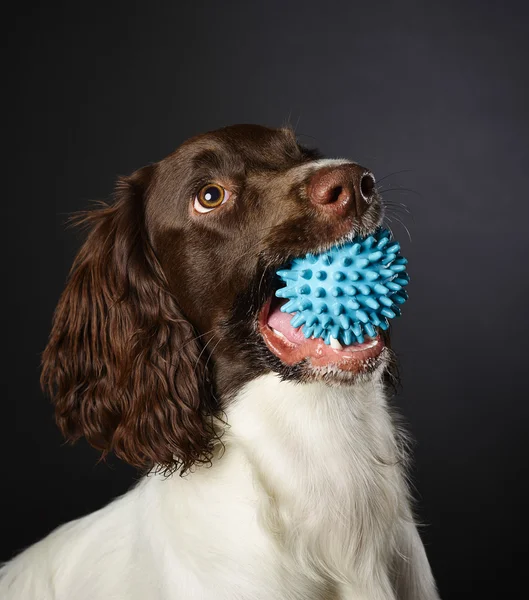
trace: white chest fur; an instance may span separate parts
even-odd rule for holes
[[[381,383],[376,378],[354,386],[334,388],[320,383],[306,384],[283,382],[275,375],[268,375],[254,381],[246,388],[228,414],[231,427],[229,438],[242,447],[252,467],[261,495],[258,512],[263,527],[272,534],[285,553],[293,557],[292,568],[316,580],[342,582],[366,590],[375,582],[387,591],[383,597],[391,597],[388,578],[400,519],[407,513],[407,494],[402,471],[402,458]]]
[[[283,382],[271,373],[249,383],[226,410],[229,427],[223,438],[225,449],[210,468],[200,468],[182,478],[176,475],[167,479],[157,475],[146,477],[136,488],[101,511],[64,526],[8,564],[0,588],[8,599],[20,597],[89,600],[145,600],[394,600],[391,571],[399,528],[407,514],[407,496],[395,434],[380,383],[372,381],[350,387],[332,388],[326,385]],[[425,599],[423,592],[409,597]]]
[[[173,490],[173,481],[157,481],[151,490],[156,498],[164,498],[160,513],[164,518],[159,527],[171,532],[171,559],[175,557],[200,579],[205,593],[196,597],[209,598],[210,589],[216,590],[215,598],[292,598],[315,599],[339,598],[338,589],[348,590],[347,599],[393,598],[390,573],[397,529],[406,510],[406,491],[401,471],[401,458],[381,385],[373,381],[351,387],[334,388],[321,384],[299,384],[281,381],[276,375],[266,375],[250,383],[234,401],[227,412],[229,428],[224,437],[225,452],[212,468],[202,469],[178,482],[179,491]],[[191,593],[195,583],[191,582],[187,593]],[[240,589],[240,596],[234,596],[234,589]]]

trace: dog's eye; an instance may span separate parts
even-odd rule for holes
[[[209,212],[226,202],[231,195],[229,191],[217,184],[209,183],[202,187],[194,200],[194,208],[199,212],[204,213]]]

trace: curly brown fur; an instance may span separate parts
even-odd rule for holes
[[[183,316],[171,292],[147,236],[144,225],[144,199],[154,167],[147,167],[129,178],[122,178],[117,185],[114,204],[81,215],[78,222],[91,230],[73,265],[66,287],[57,307],[49,342],[42,359],[42,385],[55,401],[57,421],[64,435],[72,442],[84,435],[88,442],[105,453],[113,451],[122,459],[137,467],[150,468],[157,465],[166,470],[180,468],[183,473],[194,464],[209,460],[214,438],[211,416],[216,410],[215,401],[208,384],[205,362],[195,329]]]

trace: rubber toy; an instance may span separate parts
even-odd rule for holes
[[[391,239],[391,234],[386,230],[382,229],[365,238],[357,237],[352,241],[332,248],[318,255],[308,253],[305,257],[294,259],[290,265],[278,271],[278,276],[286,285],[276,291],[276,297],[289,299],[279,310],[294,314],[290,324],[295,328],[302,326],[301,330],[305,337],[322,338],[327,345],[331,344],[332,338],[345,345],[364,342],[366,337],[377,337],[376,327],[385,331],[389,326],[388,320],[401,315],[400,306],[409,298],[404,288],[409,284],[409,277],[406,272],[407,259],[400,255],[400,244]]]

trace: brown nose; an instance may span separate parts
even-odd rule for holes
[[[315,205],[337,216],[344,216],[348,215],[359,216],[364,213],[375,194],[375,178],[369,170],[356,164],[344,164],[344,165],[325,167],[317,171],[309,181],[307,189],[309,199]]]

